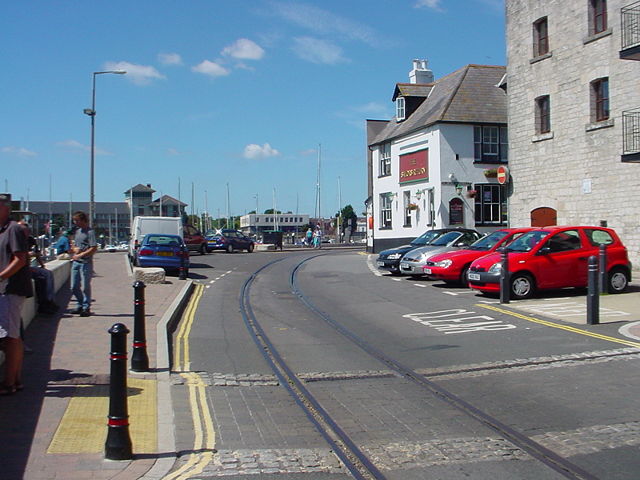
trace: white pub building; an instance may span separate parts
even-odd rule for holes
[[[507,165],[507,96],[500,86],[505,74],[505,66],[468,65],[436,81],[425,60],[414,60],[409,83],[397,83],[392,99],[396,105],[396,117],[388,121],[367,120],[369,195],[366,203],[368,217],[367,250],[376,252],[406,243],[430,229],[449,227],[473,228],[484,233],[507,225],[506,199],[508,183],[500,184],[497,178],[498,168]]]

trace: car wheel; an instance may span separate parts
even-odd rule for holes
[[[615,267],[609,271],[608,278],[607,289],[609,294],[615,294],[624,292],[627,288],[629,283],[629,276],[627,272],[624,268],[620,267]]]
[[[204,255],[209,252],[208,251],[207,248],[205,244],[202,244],[200,248],[200,254],[203,255]]]
[[[511,291],[511,298],[516,299],[526,299],[531,297],[535,291],[535,287],[533,279],[529,274],[521,273],[513,275],[510,281]]]
[[[234,252],[234,248],[232,244],[228,244],[227,249],[226,247],[226,252],[228,253],[232,253]]]
[[[212,249],[211,248],[207,248],[206,250],[209,255],[212,251]]]
[[[247,249],[248,254],[249,253],[252,253],[254,250],[254,245],[252,244],[250,244]]]
[[[467,277],[469,269],[469,266],[465,266],[467,267],[464,267],[461,273],[459,283],[463,286],[468,286],[468,279]]]
[[[424,278],[424,275],[410,275],[411,279],[416,280],[420,280]]]

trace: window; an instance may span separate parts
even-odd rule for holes
[[[589,229],[584,229],[585,233],[589,239],[590,243],[594,246],[607,245],[614,243],[613,237],[605,230]]]
[[[392,197],[390,193],[385,193],[380,195],[380,211],[381,215],[380,220],[380,228],[387,229],[392,228]]]
[[[410,191],[404,191],[403,194],[404,216],[404,227],[411,227],[412,221],[412,219],[411,210],[409,206],[411,202],[410,201]]]
[[[396,116],[398,121],[404,120],[405,118],[405,101],[404,97],[398,97],[396,100]]]
[[[477,192],[475,196],[475,221],[476,225],[506,225],[507,221],[506,189],[504,185],[488,184],[476,184],[475,188]]]
[[[567,230],[559,233],[551,237],[546,243],[543,248],[549,248],[550,253],[574,250],[581,248],[581,243],[579,233],[574,230]]]
[[[535,98],[536,133],[539,134],[547,133],[551,131],[550,122],[550,97],[547,95]]]
[[[547,18],[548,17],[544,17],[534,22],[533,27],[533,33],[534,49],[533,56],[536,57],[544,55],[549,53],[548,23]]]
[[[391,175],[391,143],[386,143],[381,146],[380,151],[380,171],[379,176],[387,176]]]
[[[589,34],[594,35],[602,32],[607,29],[607,7],[606,0],[589,0]]]
[[[508,153],[507,127],[491,126],[474,126],[474,161],[479,162],[506,162]]]
[[[596,122],[608,119],[610,114],[609,109],[609,95],[608,78],[601,78],[591,82],[591,120]]]

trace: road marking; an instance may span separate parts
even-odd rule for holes
[[[623,326],[619,329],[619,332],[623,335],[636,340],[640,340],[640,337],[637,336],[631,333],[630,334],[630,329],[633,327],[640,325],[640,322],[633,322]]]
[[[403,281],[403,279],[397,278],[392,278],[392,280],[398,282]]]
[[[458,293],[446,291],[445,291],[442,293],[447,294],[453,296],[458,296]]]
[[[501,308],[485,304],[477,304],[478,307],[489,309],[494,311],[539,324],[554,328],[556,328],[583,335],[603,340],[630,346],[640,348],[640,343],[625,340],[584,330],[566,325],[563,325],[548,321],[539,319]]]
[[[427,285],[420,284],[416,283],[415,283],[412,285],[422,288],[427,288]]]
[[[367,260],[366,258],[366,263],[370,271],[375,275],[380,277],[383,276],[381,272],[378,271],[377,267],[373,265],[372,261],[373,255],[368,255]]]
[[[546,314],[554,316],[569,317],[582,317],[586,318],[587,310],[586,302],[566,301],[568,302],[552,303],[520,304],[519,307],[531,313]],[[614,318],[632,315],[630,313],[611,309],[604,307],[600,307],[600,317],[610,317]]]
[[[203,292],[203,284],[196,284],[191,298],[183,316],[183,322],[181,322],[180,328],[176,337],[176,346],[174,358],[174,364],[176,367],[177,371],[190,371],[189,348],[189,344],[188,339],[195,315],[195,311]]]
[[[502,323],[502,321],[486,315],[476,315],[476,312],[465,310],[467,309],[450,309],[445,310],[430,312],[415,313],[403,315],[404,318],[408,318],[416,322],[434,329],[445,334],[465,333],[481,331],[494,331],[518,328],[515,325]],[[472,320],[480,320],[478,321],[468,322]]]

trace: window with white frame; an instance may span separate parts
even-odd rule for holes
[[[474,161],[479,162],[506,162],[508,158],[508,134],[507,127],[503,127],[495,125],[480,125],[474,127]]]
[[[387,176],[391,175],[391,143],[383,143],[380,148],[380,171],[379,176]]]
[[[410,205],[411,203],[411,191],[404,191],[403,194],[404,217],[404,227],[411,227],[412,223],[412,217]]]
[[[384,229],[388,229],[392,228],[392,193],[384,193],[380,195],[380,228]]]
[[[507,219],[506,187],[504,185],[492,184],[476,184],[475,187],[476,192],[475,197],[475,221],[476,225],[507,225]]]
[[[403,97],[397,97],[396,102],[396,117],[398,121],[404,120],[405,118],[405,98]]]

